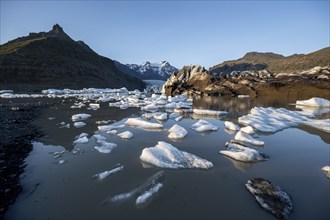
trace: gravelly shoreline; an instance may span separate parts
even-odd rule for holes
[[[22,189],[20,183],[20,176],[24,171],[25,163],[23,162],[32,149],[32,143],[30,142],[43,135],[40,131],[32,122],[37,118],[41,111],[46,105],[39,102],[35,102],[31,103],[27,102],[28,103],[1,103],[0,106],[0,175],[1,179],[0,186],[0,219],[2,219],[7,209],[15,200]]]

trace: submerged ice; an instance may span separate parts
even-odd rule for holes
[[[210,162],[197,156],[187,152],[179,150],[170,144],[162,141],[159,141],[156,147],[144,148],[140,157],[140,159],[144,162],[158,167],[174,169],[186,168],[209,169],[213,167],[213,164]]]

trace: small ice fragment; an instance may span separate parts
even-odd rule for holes
[[[91,103],[88,105],[92,108],[90,109],[97,110],[100,108],[100,104],[95,103]]]
[[[157,111],[159,108],[154,104],[151,104],[147,105],[141,108],[141,110],[148,111]]]
[[[75,139],[78,139],[83,137],[87,137],[88,135],[88,133],[81,133],[81,134],[75,137]]]
[[[126,122],[124,123],[126,124],[130,126],[131,126],[144,129],[156,129],[163,128],[163,125],[156,123],[154,123],[148,122],[138,118],[128,118]]]
[[[55,120],[55,117],[49,117],[48,120]]]
[[[113,135],[117,133],[119,131],[115,130],[111,130],[106,132],[108,134],[112,134]]]
[[[74,122],[78,121],[85,120],[90,117],[92,116],[90,114],[86,114],[82,113],[84,114],[78,114],[72,115],[72,121]]]
[[[264,143],[265,142],[261,141],[255,139],[251,136],[243,132],[239,131],[234,138],[235,140],[251,144],[256,145],[264,145]]]
[[[241,98],[249,98],[251,96],[249,95],[239,95],[236,97]]]
[[[200,120],[194,124],[193,124],[191,128],[196,131],[200,132],[211,131],[217,131],[219,128],[216,126],[207,121],[200,119],[202,120]]]
[[[176,117],[174,120],[178,122],[178,121],[182,120],[183,116],[178,116],[180,117]]]
[[[226,129],[236,131],[240,130],[240,127],[232,122],[228,121],[225,121],[224,124]]]
[[[85,135],[84,137],[79,138],[72,143],[76,144],[81,144],[88,143],[88,139]]]
[[[103,180],[104,179],[110,175],[118,172],[123,170],[124,166],[121,166],[117,167],[113,169],[106,171],[104,171],[100,173],[94,175],[93,178],[95,178],[99,180]]]
[[[103,126],[98,126],[98,130],[101,131],[106,132],[111,130],[118,129],[125,127],[125,125],[101,125]]]
[[[325,167],[321,167],[323,168],[321,169],[324,173],[326,177],[330,179],[330,166],[323,166]]]
[[[169,119],[174,119],[180,116],[180,114],[176,113],[172,113],[169,115]]]
[[[210,110],[200,109],[193,109],[193,113],[195,114],[202,115],[208,115],[219,116],[229,113],[225,111],[222,111]]]
[[[177,139],[184,138],[188,133],[186,129],[176,124],[174,125],[168,130],[171,133],[167,136],[172,139]]]
[[[245,126],[247,127],[243,127],[239,130],[247,134],[254,134],[255,133],[254,129],[250,126]]]
[[[58,164],[61,165],[67,162],[66,160],[60,160],[59,159]]]
[[[80,128],[86,125],[86,123],[82,122],[74,122],[73,126],[74,124],[74,127],[79,128]]]
[[[70,124],[66,124],[63,122],[60,124],[64,123],[64,125],[62,125],[58,128],[70,128]]]
[[[158,183],[153,187],[149,189],[149,190],[145,192],[136,199],[136,204],[137,206],[141,205],[145,203],[152,198],[152,196],[158,192],[163,186],[163,184],[162,183]]]
[[[117,144],[112,143],[100,140],[98,140],[97,143],[102,145],[100,146],[94,146],[94,150],[95,148],[98,152],[103,153],[111,153],[112,150],[116,147],[117,147]]]
[[[126,132],[123,132],[117,135],[120,137],[124,139],[130,139],[134,137],[134,134],[133,133],[129,131],[124,131]]]
[[[155,113],[154,116],[155,119],[162,121],[167,120],[167,113],[166,113],[158,112],[160,113]]]
[[[268,159],[268,156],[265,155],[260,153],[257,151],[251,148],[245,147],[239,144],[235,143],[229,143],[228,147],[227,145],[227,150],[221,150],[219,153],[234,159],[238,161],[247,162],[259,162],[264,161]]]

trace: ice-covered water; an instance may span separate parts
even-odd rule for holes
[[[242,129],[247,124],[239,124],[238,118],[249,114],[253,107],[263,107],[265,113],[270,106],[276,109],[283,108],[290,111],[299,111],[294,104],[298,99],[293,98],[269,99],[201,97],[195,97],[193,103],[185,97],[168,98],[163,96],[144,97],[136,92],[129,95],[127,90],[89,90],[84,92],[50,90],[42,95],[49,97],[60,96],[61,103],[45,110],[35,123],[44,131],[45,135],[35,142],[33,151],[26,159],[25,173],[21,175],[23,191],[5,215],[7,219],[176,219],[275,219],[272,215],[260,208],[254,199],[245,188],[245,184],[249,179],[264,178],[279,185],[291,195],[295,211],[289,215],[289,219],[329,219],[330,196],[329,179],[325,176],[330,162],[329,150],[330,138],[328,133],[303,123],[292,123],[275,133],[264,133],[255,128]],[[143,149],[156,146],[159,141],[167,142],[180,150],[197,156],[211,162],[214,166],[209,169],[166,169],[143,162],[140,158]],[[239,161],[218,153],[227,149],[226,142],[239,141],[248,149],[242,148],[253,159],[253,163]],[[86,125],[79,128],[75,128],[72,115],[87,114],[83,121]],[[232,122],[248,134],[236,131],[226,132],[224,121]],[[193,108],[227,112],[227,114],[193,114]],[[106,198],[117,198],[118,195],[128,196],[117,202],[105,203]],[[5,101],[22,102],[24,97],[31,98],[31,96],[18,96],[13,101],[7,97]],[[265,160],[258,159],[258,151],[270,157]],[[170,152],[166,149],[158,156],[166,158]],[[330,118],[326,114],[314,116],[318,119]],[[161,171],[161,183],[154,175]],[[209,132],[198,128],[202,126],[213,129]],[[200,119],[205,121],[198,126],[194,126]],[[90,108],[91,104],[99,104],[98,108]],[[258,141],[262,141],[264,145],[252,145]],[[171,133],[184,138],[169,137]],[[178,128],[170,130],[176,124],[184,129]],[[34,102],[46,99],[35,97]],[[95,177],[101,177],[102,181],[95,181]],[[150,118],[141,117],[145,113]],[[182,120],[172,120],[182,116]],[[282,120],[275,123],[287,123]],[[162,113],[155,114],[155,110]],[[108,153],[99,153],[104,150]]]

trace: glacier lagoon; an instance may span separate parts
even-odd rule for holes
[[[149,99],[136,94],[120,96],[116,90],[115,97],[77,97],[69,93],[46,98],[37,96],[9,99],[13,102],[20,102],[28,99],[32,102],[51,98],[59,100],[58,104],[44,109],[40,116],[34,123],[46,134],[34,142],[32,151],[25,161],[27,165],[24,172],[21,176],[22,192],[6,214],[6,219],[168,219],[274,219],[273,215],[261,208],[244,186],[249,179],[264,178],[280,186],[291,195],[295,210],[289,215],[289,219],[328,219],[330,202],[330,181],[322,171],[322,167],[329,165],[330,155],[329,147],[330,141],[329,133],[303,124],[297,124],[275,132],[263,132],[257,131],[250,136],[256,140],[263,141],[265,145],[244,145],[270,156],[266,161],[255,163],[247,163],[232,159],[218,152],[226,149],[226,143],[233,140],[238,132],[225,129],[224,121],[230,121],[241,127],[246,126],[238,123],[240,117],[248,115],[253,107],[275,108],[302,112],[294,104],[298,98],[293,97],[267,98],[203,97],[197,96],[191,101],[176,100],[176,105],[188,107],[190,102],[194,108],[227,112],[227,114],[212,115],[196,114],[181,107],[182,119],[177,121],[171,118],[159,120],[153,117],[155,108],[150,110],[148,119],[141,117],[147,112],[142,110],[140,105],[157,105],[157,95]],[[213,167],[206,169],[171,169],[159,167],[146,163],[140,159],[143,149],[155,147],[159,141],[165,142],[180,150],[174,153],[165,147],[163,151],[168,152],[173,163],[180,163],[180,152],[187,152],[212,163]],[[306,115],[313,113],[317,119],[329,119],[329,110],[325,108],[304,108]],[[188,131],[184,138],[169,138],[169,129],[176,124]],[[219,129],[201,132],[192,129],[193,125],[200,120],[204,120]],[[73,127],[72,115],[87,114],[92,115],[81,120],[87,125],[81,127]],[[125,123],[130,118],[161,125],[154,128],[145,123],[143,128]],[[174,112],[174,108],[163,108],[167,105],[159,99],[157,112],[168,112],[168,116]],[[117,135],[127,131],[131,132],[132,136],[128,140]],[[90,103],[100,103],[99,108],[91,108]],[[102,178],[94,177],[101,174]],[[130,102],[124,103],[130,98]]]

